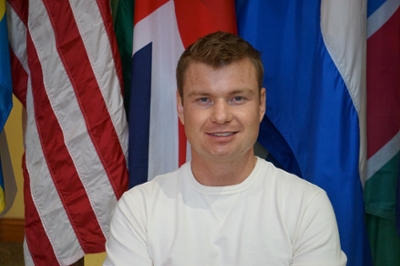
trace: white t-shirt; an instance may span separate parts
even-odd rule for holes
[[[335,216],[330,202],[323,190],[295,176],[282,171],[263,159],[257,158],[256,166],[248,178],[240,184],[221,187],[204,186],[197,182],[191,171],[190,162],[173,172],[159,176],[151,181],[133,188],[124,194],[117,205],[112,219],[109,238],[106,245],[107,257],[103,265],[171,265],[175,266],[214,265],[228,266],[235,265],[270,265],[274,266],[287,265],[346,265],[346,256],[341,250]]]

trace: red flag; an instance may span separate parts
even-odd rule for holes
[[[132,76],[132,85],[130,94],[129,121],[130,131],[129,152],[130,186],[142,183],[160,174],[172,171],[182,164],[191,156],[187,154],[186,140],[182,127],[178,122],[178,116],[176,112],[175,94],[176,90],[175,70],[179,57],[185,48],[202,36],[215,31],[227,31],[237,33],[234,0],[217,1],[211,0],[194,1],[178,0],[174,1],[160,0],[137,0],[135,4]]]
[[[364,191],[366,218],[374,265],[400,265],[400,238],[396,231],[396,219],[399,232],[400,232],[400,212],[396,218],[396,208],[400,211],[400,73],[400,1],[385,1],[376,5],[369,5],[368,16],[367,63],[367,135],[368,139],[367,156],[367,178]],[[398,191],[396,196],[396,187]]]
[[[10,44],[12,51],[12,64],[14,93],[25,106],[27,113],[27,124],[25,138],[24,175],[25,183],[24,187],[26,232],[25,261],[27,265],[70,265],[88,253],[97,253],[105,250],[104,244],[108,233],[110,216],[117,200],[127,188],[127,126],[121,91],[121,65],[117,52],[109,1],[105,0],[67,1],[33,0],[28,1],[10,0],[8,8]]]

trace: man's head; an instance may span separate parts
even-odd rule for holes
[[[186,71],[190,63],[197,62],[206,64],[214,68],[220,68],[243,59],[248,58],[254,67],[256,72],[257,81],[259,89],[261,90],[262,86],[264,71],[259,52],[255,49],[246,41],[236,35],[225,32],[214,32],[199,39],[185,50],[181,56],[178,62],[176,73],[178,91],[181,97],[183,96],[183,87]]]
[[[214,162],[254,161],[254,153],[253,146],[256,141],[259,130],[259,125],[264,115],[266,96],[265,88],[261,88],[263,69],[260,59],[259,53],[246,42],[233,34],[218,32],[201,38],[184,52],[178,64],[177,77],[180,92],[177,92],[177,109],[180,121],[184,126],[187,138],[191,145],[192,162],[206,160]]]

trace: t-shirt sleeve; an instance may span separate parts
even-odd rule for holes
[[[324,191],[320,191],[310,200],[306,207],[303,217],[299,217],[300,219],[298,224],[299,230],[293,246],[293,261],[292,266],[306,266],[317,265],[321,266],[325,265],[340,266],[345,266],[347,261],[347,257],[341,249],[340,241],[336,219],[332,206],[325,192]]]
[[[110,227],[110,234],[106,243],[106,251],[107,255],[105,260],[103,266],[107,266],[116,265],[120,266],[129,265],[154,265],[148,253],[145,220],[146,218],[144,214],[139,212],[136,206],[141,206],[142,200],[139,196],[135,201],[129,194],[125,193],[119,201],[113,215]]]

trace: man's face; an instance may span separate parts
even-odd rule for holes
[[[259,133],[259,126],[265,111],[265,88],[259,92],[255,70],[249,59],[243,59],[221,68],[215,69],[205,64],[196,62],[191,63],[186,71],[183,87],[183,100],[177,92],[177,107],[180,120],[184,126],[187,138],[191,145],[192,159],[197,159],[219,161],[229,161],[233,162],[238,159],[249,158],[245,156],[254,156],[253,146]]]

